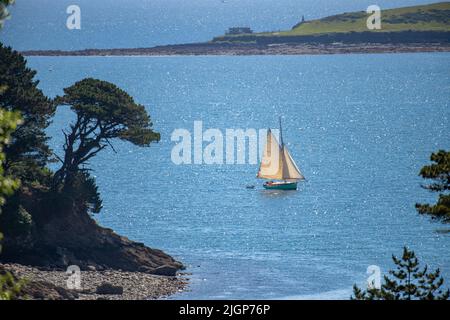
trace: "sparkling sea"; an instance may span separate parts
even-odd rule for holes
[[[450,280],[450,238],[449,227],[418,215],[413,207],[416,202],[434,202],[437,196],[421,188],[420,168],[428,163],[431,152],[450,148],[450,53],[425,53],[421,54],[332,55],[325,56],[167,57],[29,57],[29,65],[37,70],[41,88],[51,97],[62,93],[62,89],[85,77],[93,77],[113,82],[131,94],[137,102],[145,105],[162,137],[160,142],[148,148],[140,148],[124,142],[113,142],[118,154],[107,149],[90,162],[104,202],[104,209],[96,218],[100,224],[132,239],[163,250],[183,262],[191,274],[189,290],[170,299],[260,299],[349,299],[353,283],[363,285],[367,277],[366,270],[369,265],[379,265],[383,274],[392,266],[391,254],[400,254],[405,244],[415,250],[419,258],[434,268],[441,268],[448,284]],[[258,165],[175,165],[171,160],[171,151],[175,144],[170,138],[173,130],[183,128],[193,132],[194,121],[203,121],[203,129],[278,128],[278,116],[282,116],[284,136],[292,155],[307,179],[296,192],[266,191],[255,177]],[[72,119],[70,110],[61,108],[48,131],[55,151],[60,152],[63,139],[61,131]],[[247,189],[246,185],[256,185],[255,189]]]

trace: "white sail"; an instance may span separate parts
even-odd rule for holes
[[[258,178],[273,179],[282,179],[281,149],[279,144],[275,137],[269,128],[267,135],[266,144],[265,146],[259,170],[257,176]]]
[[[266,179],[289,180],[304,180],[304,177],[293,160],[287,148],[284,144],[280,145],[269,128],[267,135],[267,140],[257,177]]]
[[[283,144],[282,149],[283,176],[282,179],[285,180],[303,180],[305,179],[290,154],[286,146],[284,145]]]

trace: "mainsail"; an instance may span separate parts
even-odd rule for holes
[[[283,171],[283,175],[282,179],[285,180],[303,180],[305,179],[296,164],[289,152],[286,146],[283,143],[282,148],[283,155],[282,153]]]
[[[304,180],[304,177],[295,163],[283,141],[280,147],[280,145],[269,128],[267,135],[267,140],[259,170],[257,176],[259,178],[285,180]]]

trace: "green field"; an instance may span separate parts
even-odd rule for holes
[[[297,25],[288,31],[270,32],[248,34],[248,36],[292,36],[315,35],[335,33],[364,32],[370,31],[375,32],[417,31],[441,31],[450,32],[450,2],[435,3],[435,4],[389,9],[381,11],[381,30],[369,30],[367,27],[367,21],[369,14],[364,11],[345,13],[314,20],[306,21]],[[215,41],[225,40],[233,42],[232,38],[242,36],[236,36],[217,37]]]

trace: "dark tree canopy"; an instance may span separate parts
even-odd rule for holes
[[[437,269],[433,272],[428,272],[428,267],[426,264],[424,268],[419,267],[419,261],[414,252],[405,247],[401,258],[397,258],[396,256],[392,256],[393,261],[397,268],[388,272],[392,277],[385,276],[381,288],[369,288],[366,290],[361,289],[354,285],[352,299],[361,300],[448,300],[450,291],[441,288],[444,282],[439,269]]]
[[[3,149],[8,142],[9,142],[10,136],[20,122],[20,117],[18,113],[10,112],[0,109],[0,214],[1,212],[1,206],[5,203],[6,197],[12,194],[19,184],[18,180],[5,175],[3,167],[3,164],[5,160],[5,154],[3,153]]]
[[[425,179],[429,179],[433,181],[432,183],[423,186],[424,188],[433,192],[440,192],[437,203],[435,205],[423,204],[416,204],[416,208],[420,214],[426,214],[430,215],[434,218],[442,221],[448,223],[450,222],[450,194],[448,194],[450,187],[450,152],[442,150],[432,154],[430,160],[435,163],[425,166],[421,170],[419,175]]]
[[[12,134],[8,144],[4,146],[5,159],[3,166],[6,175],[21,180],[20,188],[11,196],[7,200],[0,218],[0,227],[8,239],[13,234],[23,233],[30,231],[34,209],[39,209],[39,204],[29,197],[50,187],[51,173],[46,167],[52,156],[52,152],[47,143],[48,138],[45,131],[54,113],[54,106],[38,87],[38,81],[34,80],[36,72],[26,66],[26,61],[22,55],[8,47],[0,45],[0,109],[9,112],[15,112],[20,114],[22,119],[21,123]]]
[[[149,146],[151,142],[159,141],[160,135],[152,129],[152,122],[143,105],[136,104],[131,96],[110,82],[89,78],[80,81],[65,89],[63,97],[56,97],[57,105],[67,105],[76,113],[76,119],[68,131],[64,131],[65,138],[64,151],[64,157],[60,159],[62,166],[55,175],[56,183],[65,187],[70,187],[73,183],[76,176],[87,162],[99,152],[108,146],[112,147],[111,140],[117,138],[131,142],[139,146]]]
[[[111,141],[116,138],[129,141],[139,146],[147,146],[160,138],[159,133],[153,131],[151,121],[143,106],[135,103],[127,93],[108,82],[92,79],[85,79],[64,90],[64,95],[51,102],[38,87],[38,82],[34,79],[36,72],[28,68],[22,54],[0,44],[0,230],[4,231],[0,236],[3,245],[2,258],[48,265],[67,265],[67,256],[76,257],[77,262],[97,260],[95,248],[104,248],[106,242],[114,243],[111,261],[118,258],[136,265],[136,258],[126,254],[139,248],[120,239],[115,235],[98,227],[86,214],[100,211],[102,205],[99,192],[94,179],[85,166],[90,159],[107,146],[112,146]],[[77,117],[65,133],[64,157],[60,158],[49,148],[45,132],[54,114],[57,103],[70,106]],[[0,273],[0,299],[25,298],[21,295],[22,283],[10,274]],[[62,162],[61,169],[54,174],[46,165],[56,157]],[[6,6],[13,0],[0,0],[0,27],[7,14]],[[153,254],[146,248],[142,247],[143,254]],[[147,263],[151,265],[151,256]],[[94,252],[86,252],[94,248]]]
[[[3,164],[5,160],[5,154],[3,153],[3,149],[8,142],[9,142],[10,136],[20,122],[20,118],[19,114],[14,112],[10,112],[0,109],[0,215],[2,212],[2,207],[5,203],[6,197],[11,195],[18,187],[20,183],[20,181],[4,174]],[[1,241],[3,237],[2,233],[0,231],[0,253],[2,248]],[[1,294],[1,287],[0,292]],[[0,277],[1,280],[1,274]]]
[[[26,65],[26,61],[23,56],[9,47],[5,47],[0,43],[0,86],[2,89],[0,93],[0,108],[10,111],[19,111],[23,119],[23,122],[12,135],[11,142],[5,149],[7,160],[5,163],[5,170],[9,173],[21,179],[23,185],[27,186],[33,182],[41,180],[42,170],[48,162],[52,153],[47,143],[48,138],[46,135],[45,130],[49,124],[55,109],[50,100],[46,97],[38,87],[38,81],[34,79],[36,72],[30,69]]]

